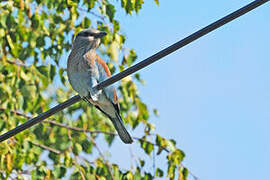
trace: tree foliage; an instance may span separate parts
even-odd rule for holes
[[[136,51],[125,47],[125,35],[121,32],[120,23],[115,17],[115,13],[122,10],[129,15],[139,12],[143,5],[143,0],[123,0],[119,1],[99,0],[64,0],[60,1],[44,0],[10,0],[0,2],[0,104],[0,133],[2,134],[25,122],[30,118],[50,109],[53,105],[65,101],[75,93],[67,82],[66,67],[67,54],[71,48],[73,36],[81,30],[91,26],[107,32],[108,34],[102,41],[99,53],[104,59],[108,60],[108,65],[112,72],[120,71],[132,65],[137,59]],[[167,177],[171,179],[177,178],[183,180],[187,178],[188,170],[181,163],[185,155],[181,150],[176,147],[176,142],[162,137],[154,132],[154,125],[148,122],[150,112],[147,106],[140,98],[136,84],[144,82],[138,73],[120,81],[118,91],[122,117],[127,125],[134,130],[140,125],[145,129],[142,137],[135,138],[137,145],[144,150],[146,155],[153,159],[153,152],[158,156],[167,156],[167,169],[157,166],[154,174],[145,168],[147,162],[139,157],[136,166],[128,168],[111,163],[98,147],[102,138],[96,138],[101,136],[109,147],[113,146],[113,142],[119,140],[110,121],[94,108],[84,102],[80,102],[54,115],[47,120],[5,141],[0,144],[0,179],[12,178],[23,179],[31,177],[33,179],[57,179],[65,177],[72,179],[152,179],[156,177]],[[120,2],[122,9],[115,9]],[[48,151],[46,158],[41,157]],[[90,159],[86,157],[82,154],[93,157]],[[101,151],[95,155],[94,150]],[[53,164],[47,163],[48,158]],[[156,109],[153,114],[157,114]],[[160,3],[156,0],[156,4]]]

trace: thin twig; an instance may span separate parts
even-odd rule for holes
[[[106,18],[103,16],[97,14],[91,11],[89,11],[81,7],[77,7],[77,9],[86,13],[88,13],[104,21],[105,21]]]
[[[168,153],[171,151],[169,150],[165,147],[159,145],[155,143],[153,143],[142,138],[134,137],[132,138],[139,141],[141,141],[146,142],[153,145],[154,146],[160,147],[161,148],[167,152]]]
[[[11,112],[15,114],[16,115],[18,115],[29,119],[33,117],[31,116],[30,116],[15,110],[8,110]],[[1,111],[5,111],[6,109],[7,108],[0,107],[0,108]]]
[[[102,131],[98,130],[94,130],[94,131],[81,128],[75,127],[71,127],[67,125],[65,125],[61,123],[49,120],[45,120],[42,122],[48,123],[71,130],[77,131],[79,132],[90,133],[105,134],[109,135],[118,136],[118,134],[113,132]],[[153,146],[157,146],[161,148],[167,152],[167,153],[171,152],[167,149],[168,148],[162,147],[156,144],[141,138],[132,136],[132,138],[138,141],[141,141],[146,142],[153,145]]]
[[[83,180],[85,180],[86,179],[82,171],[80,169],[79,172]],[[79,157],[75,155],[74,160],[75,158],[75,162],[79,167],[80,165],[78,162],[77,157]]]
[[[70,131],[72,130],[75,131],[83,132],[85,133],[86,131],[84,129],[71,127],[60,123],[57,123],[53,121],[52,121],[47,120],[42,122],[45,122],[49,123],[53,125],[54,125],[68,129],[68,137],[72,145],[72,139]],[[94,139],[90,135],[90,139],[91,141],[98,151],[100,155],[103,159],[105,164],[108,166],[109,172],[113,180],[113,175],[110,168],[111,168],[110,164],[106,161],[105,157],[100,149],[97,145]],[[83,179],[85,179],[84,175],[80,172]],[[77,160],[77,156],[75,156],[75,160],[78,165]]]
[[[190,169],[188,169],[189,174],[193,177],[194,180],[199,180],[199,179],[195,174],[190,171]]]
[[[73,130],[74,131],[87,133],[96,134],[105,134],[109,135],[118,136],[118,134],[114,132],[103,131],[97,130],[90,130],[76,127],[72,127],[55,121],[49,120],[44,120],[43,123],[48,123],[52,125],[54,125],[65,128],[69,130]],[[166,147],[162,147],[156,144],[151,142],[138,137],[132,136],[132,138],[138,141],[141,141],[149,143],[153,145],[153,146],[157,146],[160,147],[168,153],[170,152]],[[23,113],[19,112],[15,110],[11,110],[9,111],[17,115],[28,118],[32,118],[32,116],[27,115]],[[0,106],[0,110],[6,110],[5,108],[1,108]],[[69,134],[68,134],[69,136],[71,135]]]
[[[101,150],[98,146],[97,143],[96,143],[94,138],[92,137],[90,137],[90,139],[91,141],[98,151],[104,162],[107,166],[110,174],[113,180],[114,180],[114,177],[112,172],[112,168],[111,164],[107,161]]]
[[[43,123],[50,123],[51,125],[55,125],[61,127],[66,128],[66,129],[75,131],[88,133],[95,134],[105,134],[109,135],[118,136],[118,134],[114,132],[103,131],[97,130],[90,130],[76,127],[72,127],[55,121],[49,120],[44,120]],[[27,118],[32,118],[32,116],[27,115],[23,113],[19,112],[15,110],[11,110],[9,111],[17,115]],[[137,140],[138,141],[142,141],[147,142],[155,146],[156,146],[160,147],[160,146],[156,144],[151,142],[138,137],[134,137],[133,135],[133,139]],[[169,150],[164,147],[161,147],[164,150],[168,153],[169,153]],[[1,108],[0,106],[0,110],[6,110],[5,108]],[[152,135],[154,135],[153,133]]]
[[[43,149],[47,150],[56,154],[61,154],[62,152],[53,148],[40,144],[39,144],[35,142],[29,141],[30,143]]]
[[[29,120],[23,124],[22,124],[11,130],[5,133],[0,136],[0,142],[6,140],[11,137],[26,129],[27,129],[49,117],[54,114],[77,102],[81,100],[81,97],[78,95],[77,95],[58,105],[43,113],[42,113],[36,117]]]
[[[5,61],[11,64],[17,65],[20,66],[28,67],[28,66],[19,60],[16,59],[15,61],[7,60]]]
[[[23,174],[26,175],[30,175],[32,173],[28,170],[22,170],[18,172],[19,175]]]
[[[131,146],[129,146],[129,150],[131,159],[131,170],[135,169],[133,165],[133,160],[136,164],[137,165],[136,159],[134,154],[133,153]]]
[[[50,123],[50,124],[65,128],[71,130],[80,132],[91,133],[100,133],[109,135],[113,135],[116,136],[117,134],[118,133],[104,131],[94,130],[90,130],[76,127],[72,127],[61,123],[50,120],[45,120],[42,122],[46,123]]]
[[[155,177],[156,164],[154,163],[156,163],[155,160],[155,146],[153,149],[153,176]]]
[[[190,174],[193,178],[195,180],[199,180],[199,179],[195,174],[190,171],[190,169],[185,166],[184,166],[181,162],[180,167],[187,168],[188,170],[188,174]]]

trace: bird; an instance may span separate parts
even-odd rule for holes
[[[72,44],[72,48],[70,53],[68,57],[67,66],[67,71],[68,79],[72,87],[79,95],[83,100],[93,105],[105,115],[110,119],[116,130],[121,140],[126,144],[130,144],[134,141],[131,136],[125,127],[122,119],[120,115],[120,108],[115,88],[112,86],[108,86],[101,90],[95,90],[93,87],[99,83],[110,77],[111,77],[111,73],[107,65],[103,59],[97,54],[96,49],[100,46],[101,38],[105,36],[108,33],[92,28],[87,28],[89,29],[84,29],[77,34]]]

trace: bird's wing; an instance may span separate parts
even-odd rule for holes
[[[107,65],[104,60],[97,55],[96,62],[96,63],[98,66],[98,67],[100,74],[98,81],[101,82],[110,77],[111,77],[111,73]],[[111,101],[118,113],[119,113],[120,110],[118,101],[117,94],[115,89],[112,85],[107,87],[106,87],[104,92],[105,92],[106,97]]]

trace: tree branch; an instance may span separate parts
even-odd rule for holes
[[[100,19],[105,22],[105,19],[107,19],[103,16],[97,14],[91,11],[89,11],[81,7],[77,7],[77,9],[86,13],[88,13]]]
[[[14,64],[15,65],[27,67],[27,65],[20,61],[21,60],[15,59],[15,61],[7,60],[5,61],[11,64]]]
[[[199,180],[199,179],[195,174],[190,171],[190,169],[189,169],[185,166],[184,166],[181,162],[180,167],[187,168],[188,170],[188,174],[190,174],[193,178],[195,180]]]
[[[93,131],[76,127],[72,127],[61,123],[50,120],[44,120],[43,123],[49,123],[49,124],[57,126],[68,129],[69,130],[86,133],[98,133],[110,135],[118,136],[118,134],[113,132],[99,131],[97,130]],[[63,153],[58,150],[51,148],[47,146],[36,143],[29,141],[32,144],[49,151],[53,152],[57,154],[60,154]],[[20,116],[28,118],[32,118],[32,116],[27,115],[23,113],[19,112],[15,110],[9,110],[13,113]],[[91,138],[92,143],[94,144],[99,152],[99,153],[104,160],[105,160],[105,157],[98,146],[97,145],[93,138]],[[133,135],[133,139],[135,139],[139,141],[144,141],[149,143],[153,145],[154,146],[160,147],[160,146],[154,143],[152,143],[141,138],[135,137]],[[200,179],[196,176],[189,170],[189,174],[193,177],[193,179],[197,180]],[[163,147],[160,148],[163,148],[167,153],[171,152],[169,150]],[[132,159],[133,157],[134,159],[134,153],[133,155],[131,148],[130,150]],[[69,138],[71,141],[72,143],[72,138],[70,134],[68,134]],[[0,106],[0,110],[6,110],[5,108],[1,108]],[[185,167],[182,163],[181,166]],[[110,172],[111,174],[112,176],[112,172]],[[135,162],[137,163],[136,160]],[[92,163],[94,162],[89,162]],[[153,133],[152,135],[154,135]]]
[[[25,123],[21,125],[20,125],[13,129],[7,132],[0,136],[0,142],[1,142],[11,137],[24,130],[29,128],[45,119],[58,112],[75,103],[81,100],[81,99],[79,95],[76,95],[64,102],[43,113],[42,113],[36,117],[31,119]]]
[[[61,123],[50,120],[45,120],[42,122],[46,123],[50,123],[50,124],[65,128],[71,130],[80,132],[91,133],[91,134],[94,133],[100,133],[110,135],[115,135],[113,136],[117,135],[117,133],[111,132],[102,131],[96,130],[92,131],[92,130],[85,129],[76,127],[72,127]]]
[[[29,119],[33,117],[28,115],[27,115],[23,113],[19,112],[15,110],[8,110],[11,112],[15,114],[16,115],[18,115]],[[0,107],[0,108],[1,111],[5,111],[6,109],[7,108]]]
[[[50,124],[58,126],[64,128],[75,131],[87,133],[93,133],[104,134],[116,136],[120,136],[117,133],[104,131],[94,130],[94,131],[81,128],[75,127],[71,127],[67,125],[64,125],[64,124],[49,120],[42,121],[45,123],[50,123]],[[138,141],[141,141],[149,143],[153,145],[154,146],[156,146],[162,148],[164,150],[168,153],[170,152],[167,148],[163,147],[161,147],[158,145],[154,143],[148,141],[141,138],[132,136],[132,138]]]
[[[61,154],[62,152],[53,148],[40,144],[39,144],[35,142],[29,141],[30,143],[43,149],[47,150],[56,154]]]
[[[76,127],[72,127],[55,121],[49,120],[44,120],[43,123],[48,123],[52,125],[58,126],[66,129],[75,131],[80,132],[95,134],[105,134],[109,135],[118,136],[118,134],[114,132],[103,131],[97,130],[90,130]],[[27,115],[23,113],[19,112],[15,110],[11,110],[9,111],[17,115],[28,118],[32,118],[32,116]],[[132,136],[132,138],[138,141],[143,141],[152,144],[154,146],[156,146],[160,147],[159,145],[156,144],[143,139],[138,137]],[[170,151],[164,147],[161,147],[162,148],[168,153]],[[1,108],[0,106],[0,110],[6,110],[5,108]]]

